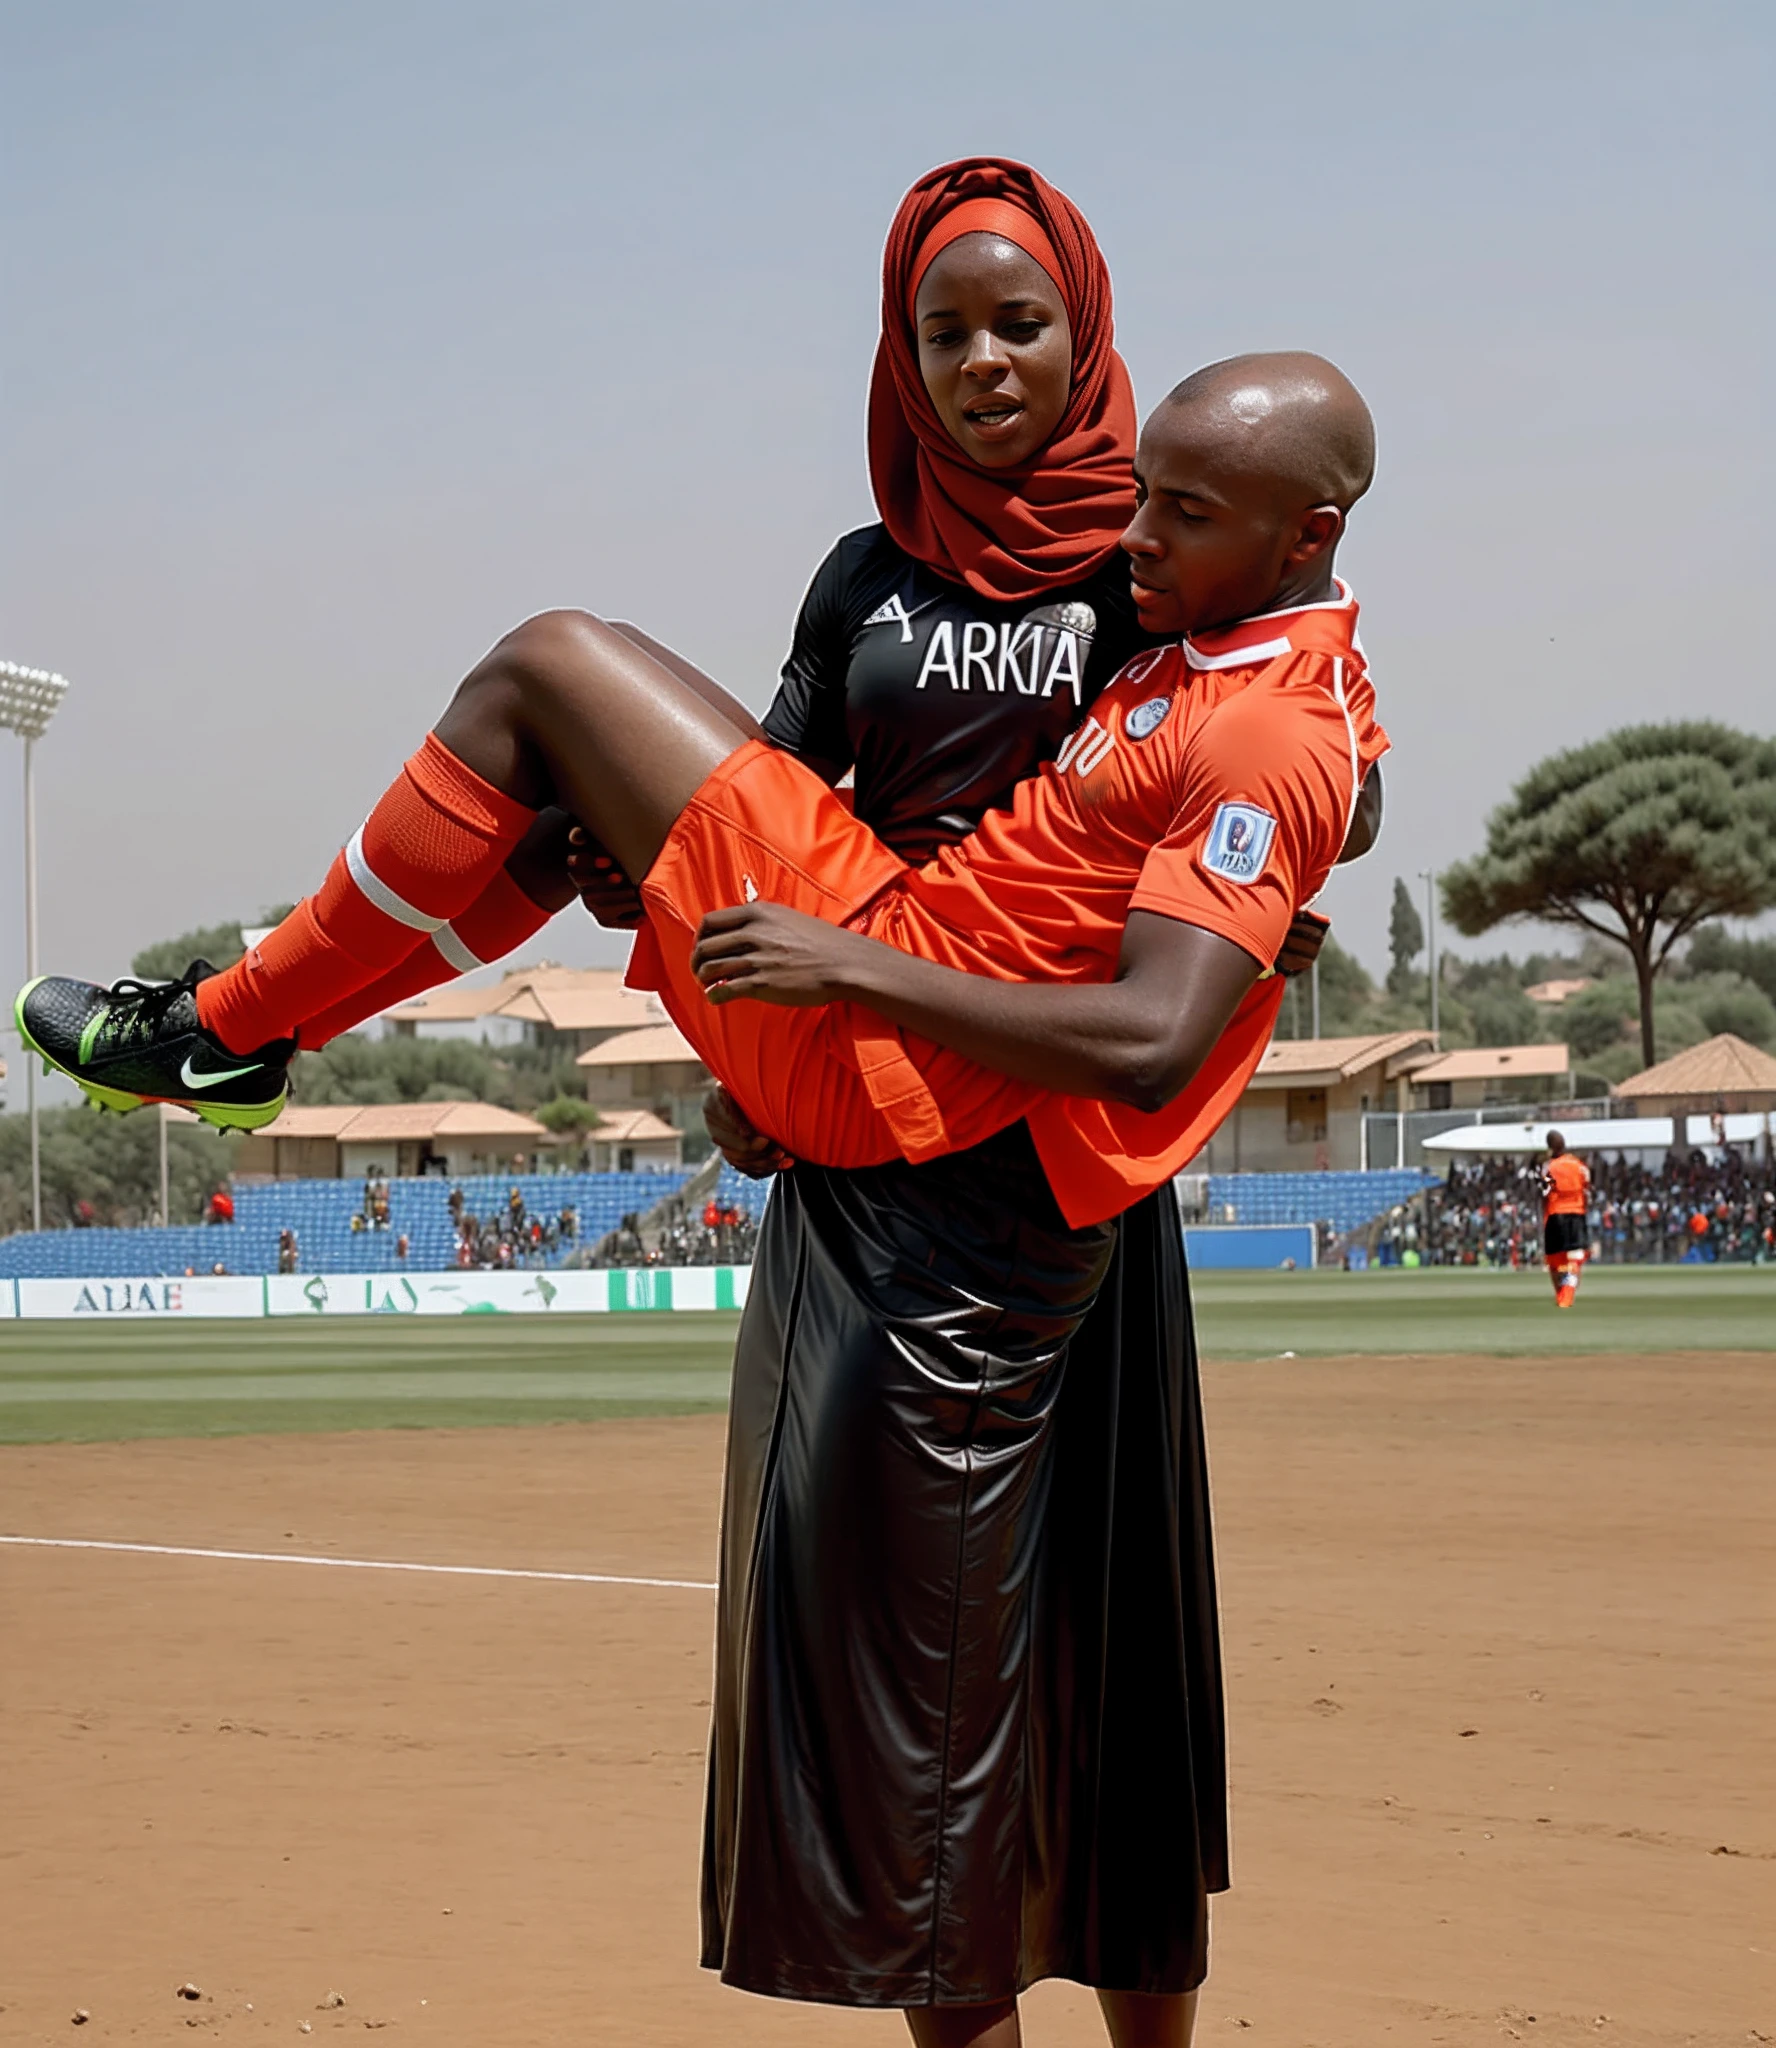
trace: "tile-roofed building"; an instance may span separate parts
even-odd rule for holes
[[[576,1065],[583,1077],[588,1099],[608,1116],[647,1107],[668,1124],[693,1135],[693,1156],[701,1156],[706,1144],[701,1105],[712,1078],[693,1047],[670,1021],[662,1021],[608,1036],[577,1056]]]
[[[551,1153],[557,1143],[543,1125],[516,1112],[484,1103],[449,1101],[378,1105],[289,1105],[273,1123],[243,1139],[235,1170],[240,1177],[305,1178],[354,1178],[360,1176],[409,1176],[432,1170],[454,1177],[483,1172],[535,1171],[539,1154]]]
[[[583,1070],[595,1071],[649,1063],[701,1063],[699,1055],[673,1022],[666,1021],[617,1034],[579,1055],[575,1064]]]
[[[1417,1069],[1437,1057],[1435,1040],[1427,1029],[1335,1038],[1272,1041],[1244,1095],[1218,1133],[1191,1166],[1196,1172],[1287,1171],[1355,1168],[1364,1163],[1361,1129],[1365,1113],[1409,1109],[1411,1083]]]
[[[683,1131],[646,1109],[602,1113],[598,1125],[586,1133],[587,1165],[592,1171],[644,1172],[676,1169],[682,1163]]]
[[[1613,1091],[1617,1097],[1631,1101],[1640,1115],[1672,1114],[1682,1111],[1769,1111],[1776,1108],[1776,1058],[1732,1033],[1722,1033],[1620,1082]]]
[[[1572,1090],[1570,1049],[1562,1042],[1512,1046],[1469,1048],[1448,1052],[1416,1069],[1412,1076],[1413,1106],[1418,1109],[1443,1110],[1565,1099]]]
[[[576,1052],[588,1049],[614,1034],[662,1021],[666,1013],[656,997],[624,986],[623,969],[571,969],[546,965],[513,970],[491,985],[451,982],[386,1012],[384,1022],[397,1035],[478,1039],[493,1044],[554,1043]]]

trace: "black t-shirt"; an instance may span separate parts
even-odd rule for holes
[[[1130,594],[1127,558],[1118,550],[1088,578],[1047,595],[1010,604],[983,599],[907,555],[878,523],[843,536],[818,570],[803,602],[777,694],[763,721],[766,735],[783,749],[854,773],[856,815],[905,858],[923,858],[936,846],[962,837],[1055,751],[1123,662],[1154,641],[1142,631]]]

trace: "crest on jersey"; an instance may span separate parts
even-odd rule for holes
[[[1171,696],[1161,696],[1147,700],[1131,709],[1126,715],[1123,722],[1125,734],[1135,741],[1143,740],[1152,734],[1166,718],[1172,703]]]
[[[1094,608],[1082,601],[1073,600],[1037,606],[1025,615],[1027,622],[1074,635],[1088,641],[1094,639],[1097,627],[1097,617]]]
[[[1245,886],[1254,883],[1262,876],[1274,838],[1277,822],[1273,815],[1255,804],[1244,802],[1225,802],[1217,809],[1201,860],[1206,871]]]

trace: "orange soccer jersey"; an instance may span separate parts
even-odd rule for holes
[[[1545,1216],[1585,1215],[1590,1177],[1588,1170],[1581,1161],[1568,1152],[1549,1160],[1544,1172],[1547,1187],[1544,1209]]]
[[[1202,1070],[1176,1101],[1154,1114],[1017,1084],[852,1005],[798,1014],[750,1004],[708,1005],[688,970],[688,953],[701,915],[744,892],[796,904],[939,964],[1000,979],[1105,982],[1114,976],[1128,911],[1146,909],[1222,934],[1268,967],[1298,910],[1320,891],[1343,845],[1364,773],[1386,748],[1356,633],[1356,603],[1341,585],[1339,599],[1264,615],[1136,658],[1109,685],[1057,757],[966,839],[914,872],[900,867],[803,769],[758,747],[744,749],[700,790],[643,886],[660,946],[652,974],[677,1022],[757,1123],[799,1156],[839,1167],[932,1156],[976,1142],[1023,1114],[1067,1220],[1078,1225],[1114,1214],[1176,1171],[1200,1148],[1239,1095],[1269,1040],[1283,985],[1272,977],[1253,986]],[[806,1114],[817,1095],[842,1128]]]

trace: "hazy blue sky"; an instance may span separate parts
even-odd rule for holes
[[[935,161],[990,150],[1032,159],[1087,210],[1117,277],[1120,340],[1145,405],[1195,364],[1241,349],[1306,345],[1346,366],[1379,416],[1381,471],[1345,551],[1395,752],[1383,846],[1330,892],[1342,935],[1379,968],[1391,880],[1471,851],[1487,811],[1534,756],[1628,720],[1703,713],[1768,731],[1776,697],[1761,636],[1771,424],[1772,10],[1767,5],[1124,5],[569,6],[365,0],[293,8],[157,3],[3,9],[5,312],[0,325],[0,655],[63,669],[76,686],[40,755],[45,965],[110,977],[143,941],[297,894],[313,882],[477,652],[526,611],[565,600],[637,617],[763,706],[805,581],[836,532],[872,517],[861,439],[882,233],[901,190]],[[0,738],[0,961],[19,963],[17,744]],[[578,912],[547,935],[556,958],[603,958]]]

